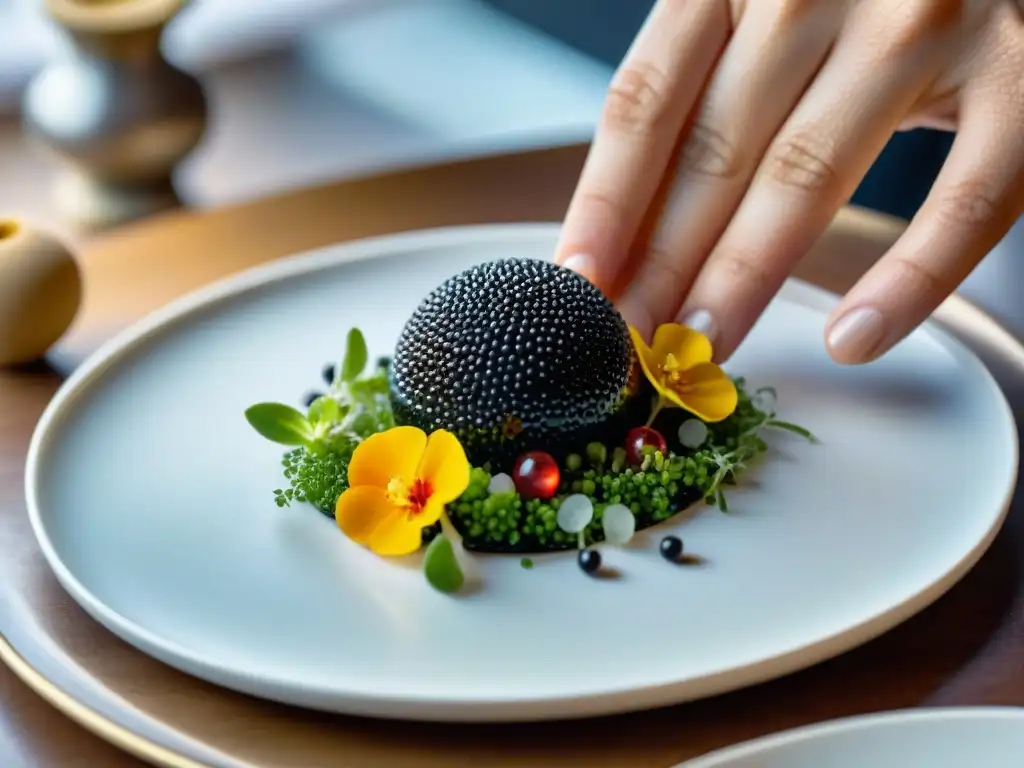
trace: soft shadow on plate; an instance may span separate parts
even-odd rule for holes
[[[921,415],[939,411],[957,395],[947,382],[921,378],[910,379],[898,372],[884,373],[863,367],[824,368],[820,365],[812,365],[806,359],[775,366],[768,365],[758,370],[759,378],[771,382],[787,401],[798,399],[804,392],[818,398],[833,397],[845,402],[867,399],[882,401],[905,412]]]

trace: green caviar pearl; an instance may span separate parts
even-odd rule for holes
[[[607,449],[602,443],[592,442],[587,445],[586,450],[587,456],[591,463],[598,465],[603,464],[607,458]]]
[[[619,473],[626,464],[628,458],[625,449],[621,447],[616,447],[613,452],[612,467],[612,472]]]

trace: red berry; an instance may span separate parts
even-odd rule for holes
[[[512,476],[517,492],[525,499],[547,499],[553,497],[557,492],[560,481],[560,469],[552,456],[542,451],[531,451],[520,456],[513,469]]]
[[[643,463],[644,447],[650,447],[666,456],[668,452],[666,440],[658,431],[648,427],[641,426],[631,429],[627,434],[625,448],[630,465],[637,466]]]

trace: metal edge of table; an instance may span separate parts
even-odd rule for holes
[[[180,228],[193,236],[211,228],[222,233],[230,231],[252,217],[271,228],[286,229],[289,218],[310,203],[322,212],[336,202],[386,178],[398,185],[409,179],[418,184],[445,172],[474,177],[484,171],[497,172],[524,161],[561,164],[577,167],[585,155],[585,146],[572,146],[472,159],[440,166],[402,171],[382,177],[372,177],[286,193],[254,202],[206,212],[177,212],[136,224],[96,238],[86,246],[84,262],[87,277],[92,257],[100,262],[105,249],[113,242],[115,251]],[[0,635],[0,658],[18,678],[63,714],[106,741],[147,762],[168,768],[206,768],[202,764],[139,735],[74,698],[26,661],[10,643]],[[251,265],[344,240],[379,234],[372,225],[367,232],[357,234],[330,228],[315,235],[303,233],[295,247],[287,247],[279,239],[263,243],[263,250],[251,259]],[[902,230],[903,222],[872,212],[847,207],[834,221],[834,230],[846,231],[847,235],[859,230],[872,230],[880,240],[892,242]],[[962,299],[953,298],[944,307],[952,314],[968,310],[978,318],[985,313]],[[107,329],[101,319],[96,323],[87,313],[78,328],[88,334],[92,323],[105,335]],[[204,283],[235,270],[219,271],[213,268]],[[482,223],[470,212],[463,223]],[[996,321],[985,316],[993,326],[999,327]],[[512,215],[523,212],[513,206]],[[555,196],[566,191],[555,189]],[[550,222],[552,216],[539,217]],[[438,224],[453,224],[458,222],[446,221]],[[389,229],[396,232],[408,227]],[[1019,354],[1024,358],[1024,347]]]

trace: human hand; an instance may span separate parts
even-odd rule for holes
[[[922,322],[967,276],[1024,211],[1024,0],[658,0],[612,81],[599,127],[565,220],[556,260],[590,278],[615,299],[627,321],[648,338],[656,325],[676,319],[710,336],[718,362],[730,357],[795,266],[851,195],[895,131],[924,126],[959,131],[949,156],[926,201],[897,243],[844,297],[825,325],[830,356],[842,364],[875,360]]]

